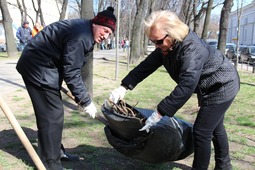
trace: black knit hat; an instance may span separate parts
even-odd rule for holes
[[[98,13],[97,16],[95,16],[92,20],[93,23],[104,26],[109,27],[114,33],[114,31],[116,28],[116,18],[114,14],[113,15],[114,9],[114,8],[110,6],[108,7],[107,8],[107,9],[103,11]]]

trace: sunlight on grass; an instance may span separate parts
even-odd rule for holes
[[[75,154],[77,153],[75,149],[82,148],[78,153],[80,156],[84,156],[86,160],[84,164],[96,169],[100,169],[102,163],[106,168],[119,169],[123,167],[131,169],[162,170],[170,169],[173,170],[180,170],[179,165],[189,166],[192,164],[192,158],[186,160],[182,163],[168,162],[155,165],[129,158],[116,151],[107,141],[104,130],[105,125],[100,122],[96,119],[92,119],[84,113],[65,106],[65,115],[63,135],[63,141],[72,146]],[[239,92],[233,103],[228,110],[225,116],[225,126],[228,134],[230,145],[230,153],[232,160],[234,170],[243,170],[243,163],[247,164],[251,167],[255,167],[254,156],[255,150],[254,146],[255,136],[254,124],[255,120],[254,110],[255,106],[254,98],[255,86],[255,74],[240,71],[241,83],[241,87]],[[176,84],[169,76],[163,67],[161,67],[142,82],[132,91],[128,90],[124,99],[130,105],[154,110],[160,101],[166,97],[175,88]],[[93,100],[99,112],[101,112],[101,107],[105,99],[108,99],[109,93],[120,85],[121,81],[135,65],[131,65],[128,71],[125,64],[120,64],[118,80],[114,80],[115,70],[115,63],[101,60],[95,65],[93,75]],[[31,102],[24,102],[23,99],[28,99],[24,95],[20,97],[19,93],[24,93],[26,90],[20,89],[10,95],[10,100],[17,106],[16,110],[20,110],[21,104],[23,107],[21,116],[17,111],[17,118],[20,122],[22,126],[29,127],[36,126],[35,119],[32,109]],[[187,103],[174,115],[177,117],[192,123],[196,117],[198,109],[197,97],[194,93]],[[15,169],[17,162],[22,162],[0,149],[0,165],[7,169]],[[15,148],[19,147],[16,141],[8,143],[7,148]],[[210,169],[214,168],[213,152],[212,152],[210,164]],[[15,162],[8,163],[8,159],[4,158],[11,157]],[[63,94],[63,100],[70,101],[70,99]],[[5,122],[6,118],[1,117],[0,121]],[[31,165],[22,169],[32,169]],[[5,134],[16,136],[13,132],[12,134]],[[30,139],[35,142],[37,139]],[[70,103],[75,104],[72,100]],[[124,59],[120,61],[124,62]]]
[[[14,95],[12,100],[16,102],[26,99],[24,97],[20,97],[15,95],[15,97]]]
[[[237,117],[236,121],[237,121],[240,125],[247,126],[255,127],[255,122],[253,122],[251,118],[247,117]]]
[[[245,154],[241,153],[237,151],[233,151],[235,152],[232,152],[232,157],[238,160],[243,160],[245,158]]]

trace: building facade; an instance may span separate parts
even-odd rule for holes
[[[240,19],[240,25],[239,44],[242,45],[255,45],[255,0],[253,0],[253,2],[243,7]],[[237,44],[237,40],[238,36],[237,37],[238,31],[238,19],[237,10],[231,12],[229,19],[228,31],[227,40],[228,43],[233,43]]]
[[[61,8],[61,4],[58,4],[59,5],[59,9],[55,0],[44,0],[42,1],[41,2],[41,8],[42,10],[45,23],[45,25],[58,21],[60,16],[59,10]],[[20,27],[22,22],[21,19],[21,13],[17,6],[17,0],[7,0],[7,1],[9,12],[13,21],[12,25],[13,27],[14,36],[16,39],[16,32],[18,28],[19,27]],[[35,23],[36,18],[36,14],[34,10],[33,5],[31,0],[24,0],[27,10],[28,15],[27,20],[29,21],[29,25],[32,30],[33,24],[34,23]],[[0,43],[5,43],[5,34],[2,22],[2,14],[0,11]],[[37,1],[35,1],[35,5],[37,5]]]

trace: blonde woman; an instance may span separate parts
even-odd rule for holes
[[[151,41],[155,44],[156,48],[148,57],[132,70],[129,73],[121,82],[121,86],[110,93],[110,99],[115,103],[124,98],[126,90],[132,90],[139,83],[163,65],[171,77],[177,84],[173,91],[160,102],[155,110],[145,123],[145,125],[141,130],[149,131],[155,124],[161,120],[162,116],[167,116],[171,117],[183,106],[193,93],[197,93],[200,108],[194,123],[194,157],[192,169],[203,170],[207,170],[210,161],[211,147],[211,141],[213,141],[215,153],[215,169],[232,169],[229,153],[229,148],[227,134],[223,124],[225,113],[231,104],[239,90],[240,83],[238,74],[235,68],[223,54],[216,49],[211,47],[198,37],[196,33],[191,31],[188,26],[184,23],[173,13],[169,11],[156,11],[151,14],[144,23],[145,25],[145,32]]]

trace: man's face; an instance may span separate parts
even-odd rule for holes
[[[24,24],[24,27],[27,28],[29,27],[29,24]]]
[[[96,43],[100,43],[104,40],[107,39],[110,34],[112,34],[112,30],[109,28],[108,27],[95,24],[93,24],[93,30],[94,40]]]

